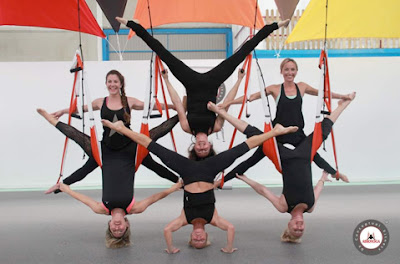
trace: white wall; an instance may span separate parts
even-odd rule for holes
[[[69,73],[70,62],[0,63],[0,72],[3,94],[0,108],[3,116],[0,133],[1,142],[0,155],[0,189],[35,188],[45,188],[54,184],[58,176],[64,139],[63,135],[50,125],[34,111],[40,106],[51,112],[68,106],[72,87],[73,75]],[[375,182],[400,180],[399,155],[400,140],[396,133],[399,129],[397,109],[397,102],[400,94],[396,79],[400,63],[400,57],[388,57],[384,58],[330,58],[331,85],[334,91],[341,93],[357,91],[357,98],[346,111],[335,126],[335,132],[340,170],[349,176],[352,182]],[[106,96],[107,92],[104,83],[105,74],[111,69],[119,69],[126,77],[127,95],[143,99],[149,62],[144,61],[124,62],[86,62],[87,76],[93,98]],[[281,183],[280,176],[268,160],[264,160],[248,171],[248,175],[263,183]],[[296,80],[306,82],[315,87],[320,83],[316,57],[310,59],[297,59],[300,68]],[[69,174],[85,163],[82,159],[83,151],[72,142],[69,147],[64,176]],[[260,61],[268,84],[281,82],[279,71],[280,59],[264,59]],[[161,179],[142,167],[136,177],[136,186],[155,185],[169,185],[167,181]],[[313,129],[315,106],[315,99],[307,95],[304,99],[304,114],[306,121],[306,134]],[[191,138],[177,126],[174,130],[179,152],[185,155]],[[251,103],[251,116],[247,121],[261,128],[263,119],[260,101]],[[231,135],[232,127],[225,125],[225,143],[221,139],[221,134],[212,136],[217,151],[226,150]],[[84,187],[101,185],[100,169],[97,170],[76,186]],[[191,66],[214,66],[218,61],[188,61]],[[137,131],[140,125],[141,112],[133,114],[133,129]],[[167,136],[159,142],[168,147],[172,147],[170,139]],[[226,83],[227,87],[231,87],[237,77],[235,73]],[[259,88],[254,74],[252,92]],[[332,155],[319,152],[333,164]],[[320,177],[320,171],[314,167],[314,178]],[[151,120],[150,127],[154,126],[163,120]],[[81,130],[81,121],[74,121],[74,125]],[[233,107],[230,112],[236,114],[240,107]],[[235,142],[240,142],[244,139],[240,134]],[[179,83],[173,79],[175,86],[182,89]],[[103,131],[98,124],[99,134]],[[199,71],[207,69],[199,67]],[[66,116],[61,119],[66,122]]]

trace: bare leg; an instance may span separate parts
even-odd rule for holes
[[[213,103],[211,102],[209,102],[207,106],[209,110],[214,112],[218,114],[218,116],[226,120],[231,124],[237,129],[241,132],[243,133],[246,128],[248,125],[248,123],[235,117],[234,117],[226,112],[225,109],[221,108],[220,108]]]
[[[123,134],[128,137],[132,140],[141,145],[147,148],[149,144],[150,144],[152,140],[150,138],[143,134],[135,132],[131,130],[126,127],[125,126],[122,121],[120,121],[113,123],[107,120],[102,120],[102,124],[118,132]]]
[[[294,126],[284,127],[280,124],[276,124],[276,125],[271,131],[258,135],[250,137],[250,138],[245,141],[246,143],[249,147],[251,149],[260,145],[265,141],[273,137],[274,137],[285,134],[296,132],[299,128]]]
[[[162,76],[167,86],[168,91],[172,102],[175,107],[176,112],[177,111],[180,124],[182,128],[185,132],[191,133],[186,114],[186,109],[178,94],[170,82],[168,76],[168,71],[169,70],[165,69],[162,74]]]
[[[235,98],[237,94],[237,92],[241,82],[243,79],[246,73],[245,73],[244,69],[239,69],[238,74],[238,78],[235,84],[231,90],[229,92],[224,100],[222,105],[227,105],[224,110],[228,112],[230,104],[226,104],[229,102],[233,101]],[[214,128],[214,131],[220,131],[223,126],[225,119],[226,118],[220,117],[218,114]]]
[[[344,109],[346,109],[349,104],[353,101],[356,95],[356,93],[354,92],[349,95],[350,99],[344,100],[340,100],[338,103],[338,107],[328,116],[326,117],[329,119],[334,123],[335,123],[339,116],[340,116]]]

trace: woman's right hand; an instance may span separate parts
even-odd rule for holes
[[[164,80],[168,80],[168,70],[167,69],[163,69],[165,70],[161,71],[161,74]]]
[[[246,74],[246,71],[244,69],[240,68],[238,71],[238,79],[242,79]]]
[[[248,178],[247,177],[247,176],[243,174],[244,175],[238,175],[240,174],[236,173],[236,178],[237,178],[243,181]]]
[[[173,184],[171,188],[172,188],[174,192],[182,189],[183,185],[183,180],[181,179],[179,179],[178,182],[177,181],[174,185]]]

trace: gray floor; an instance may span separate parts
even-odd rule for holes
[[[233,263],[294,263],[299,264],[328,263],[375,263],[400,263],[400,216],[398,203],[400,200],[399,185],[378,185],[374,186],[336,186],[326,187],[315,211],[305,216],[307,227],[302,243],[297,245],[281,243],[279,237],[289,218],[289,214],[280,214],[263,198],[250,189],[245,188],[217,191],[217,207],[221,215],[233,223],[236,228],[235,245],[239,250],[233,254],[225,254],[219,251],[226,241],[225,233],[213,227],[207,227],[212,246],[202,250],[195,250],[187,246],[190,231],[190,227],[183,228],[174,234],[175,245],[181,249],[180,253],[173,255],[164,254],[163,227],[180,212],[182,205],[182,193],[178,192],[157,203],[140,215],[129,216],[133,230],[133,245],[128,248],[113,250],[105,248],[104,235],[108,217],[93,214],[89,209],[64,194],[52,195],[45,195],[40,192],[0,192],[0,264],[12,264],[37,263],[43,264],[72,263],[76,264],[97,263]],[[390,242],[385,251],[375,256],[366,256],[358,252],[352,243],[352,234],[358,223],[368,219],[373,219],[383,222],[389,230]],[[136,199],[140,199],[161,189],[136,189]],[[83,193],[100,200],[101,192],[96,190]],[[274,192],[279,193],[281,188],[273,188]]]

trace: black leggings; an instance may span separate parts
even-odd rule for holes
[[[303,157],[304,159],[311,158],[311,148],[312,144],[313,132],[303,140],[294,151],[288,149],[278,142],[278,147],[281,161],[286,160],[292,158],[298,158]],[[258,163],[262,159],[265,157],[262,145],[256,149],[256,150],[251,157],[241,163],[237,166],[224,177],[224,181],[228,181],[236,177],[236,174],[242,175],[251,167]],[[323,131],[323,139],[325,140],[330,133],[330,129],[328,129],[332,126],[332,122],[329,118],[325,118],[322,123]],[[248,126],[243,133],[248,137],[259,134],[263,132],[252,126]]]
[[[187,104],[188,120],[190,125],[189,115],[192,113],[201,114],[209,116],[212,113],[206,108],[209,101],[216,103],[216,97],[219,86],[231,75],[236,68],[256,46],[272,32],[278,28],[277,23],[264,26],[253,38],[248,41],[236,52],[231,56],[209,71],[205,73],[199,73],[193,70],[172,54],[156,39],[151,36],[141,25],[131,21],[126,24],[160,57],[160,59],[166,63],[173,74],[185,87],[187,92]],[[200,130],[208,131],[209,127]],[[212,114],[215,120],[215,113]]]
[[[148,146],[148,150],[160,158],[165,165],[180,175],[186,185],[195,182],[206,182],[213,183],[215,176],[228,167],[239,157],[246,153],[249,149],[248,145],[244,142],[227,151],[222,152],[217,155],[208,158],[204,160],[198,161],[191,160],[152,141]]]
[[[89,157],[88,161],[83,166],[68,177],[63,180],[63,183],[70,185],[83,179],[91,172],[99,166],[93,157],[91,147],[90,140],[89,136],[79,131],[72,127],[61,122],[57,122],[56,128],[60,130],[63,134],[77,143],[84,151]],[[154,161],[150,155],[147,155],[142,162],[144,166],[153,171],[161,177],[169,180],[173,182],[177,182],[179,178],[176,175],[160,164]],[[154,128],[149,131],[150,136],[153,140],[157,140],[165,135],[175,126],[178,121],[178,115],[173,117]],[[130,144],[127,146],[136,148],[136,144]],[[101,147],[106,148],[103,143]]]

